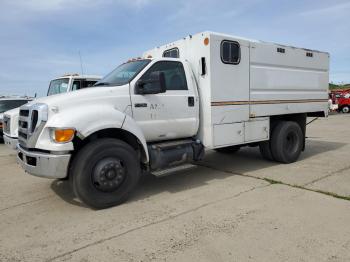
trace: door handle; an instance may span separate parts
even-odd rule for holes
[[[194,97],[190,97],[192,96],[188,97],[188,106],[190,107],[194,107],[195,102]]]
[[[147,103],[135,103],[135,108],[146,107],[147,107]]]

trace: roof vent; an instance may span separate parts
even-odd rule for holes
[[[306,56],[309,57],[313,57],[313,53],[311,52],[306,52]]]
[[[277,52],[281,53],[285,53],[285,49],[283,48],[277,48]]]

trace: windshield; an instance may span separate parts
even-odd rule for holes
[[[9,110],[19,107],[27,103],[29,101],[25,100],[1,100],[0,103],[0,113],[2,113]]]
[[[149,60],[136,60],[134,61],[128,62],[121,65],[114,70],[94,85],[97,86],[115,86],[127,84],[151,61]]]
[[[48,96],[62,93],[67,92],[68,88],[69,78],[65,78],[61,79],[51,80],[48,92]]]

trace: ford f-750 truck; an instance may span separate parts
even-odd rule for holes
[[[88,75],[70,74],[66,74],[62,76],[51,81],[48,89],[47,96],[70,92],[90,87],[94,85],[102,77],[98,76]],[[4,131],[4,141],[7,146],[15,150],[17,146],[18,140],[18,128],[19,108],[9,110],[4,113],[4,119],[3,121],[6,128]]]
[[[218,33],[203,32],[145,52],[142,58],[131,60],[121,65],[97,83],[95,88],[39,99],[20,108],[18,162],[29,174],[50,178],[67,178],[71,180],[75,194],[86,204],[95,208],[105,208],[124,202],[137,184],[143,171],[158,172],[202,159],[206,150],[213,149],[235,152],[242,146],[259,146],[264,158],[284,163],[295,162],[305,147],[306,116],[328,116],[329,53],[246,39]]]

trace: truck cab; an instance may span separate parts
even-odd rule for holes
[[[287,164],[295,162],[305,148],[306,116],[328,116],[328,91],[329,53],[268,43],[212,32],[204,32],[146,51],[141,58],[132,59],[122,64],[90,88],[84,90],[42,98],[20,108],[19,117],[18,163],[30,174],[41,177],[71,180],[75,194],[83,202],[92,208],[106,208],[124,202],[135,187],[144,171],[155,174],[201,160],[206,150],[233,153],[243,146],[258,146],[263,157],[269,160]]]
[[[101,79],[101,77],[100,76],[88,75],[70,74],[66,74],[58,78],[51,80],[50,83],[47,93],[47,96],[49,96],[57,94],[65,93],[82,89],[92,87],[97,81]]]
[[[90,75],[66,74],[62,76],[57,78],[50,81],[49,87],[47,92],[47,96],[57,95],[58,94],[65,93],[91,87],[101,78],[100,76]],[[7,146],[15,151],[18,141],[18,128],[19,108],[17,108],[23,104],[19,104],[18,107],[11,110],[8,108],[4,113],[5,117],[4,126],[6,126],[6,130],[4,132],[4,141]]]

